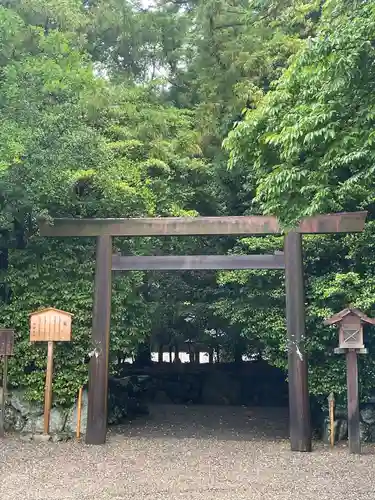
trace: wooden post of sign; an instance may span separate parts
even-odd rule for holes
[[[7,380],[8,376],[8,356],[13,355],[14,335],[14,330],[10,329],[0,329],[0,356],[3,360],[2,381],[2,386],[0,402],[0,437],[4,437],[5,433],[5,412],[7,396],[7,388],[8,384]]]
[[[346,354],[347,370],[347,387],[348,409],[348,430],[349,452],[355,454],[361,454],[360,431],[360,419],[359,402],[358,379],[358,372],[357,353],[355,349],[349,349]]]
[[[50,416],[52,401],[52,390],[53,368],[53,355],[54,345],[53,341],[49,341],[48,344],[47,367],[46,375],[45,388],[45,394],[44,417],[44,433],[49,435],[50,420]]]
[[[1,394],[1,405],[0,412],[1,410],[0,419],[0,437],[4,437],[5,433],[5,428],[4,430],[5,422],[5,412],[6,390],[6,382],[7,360],[7,356],[3,356],[3,382]]]
[[[5,423],[5,409],[7,398],[8,376],[8,357],[6,354],[3,358],[3,383],[2,398],[1,411],[3,418],[3,426],[2,433],[4,437],[5,429],[4,430]]]

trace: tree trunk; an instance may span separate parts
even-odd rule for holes
[[[211,347],[209,350],[209,363],[212,364],[214,363],[214,351]]]
[[[163,347],[164,347],[163,345],[159,345],[158,354],[158,363],[162,363],[163,361]]]
[[[139,344],[135,358],[135,364],[138,366],[148,366],[152,363],[151,356],[151,351],[150,346],[148,342],[144,342],[146,343]]]
[[[236,342],[235,346],[234,347],[234,362],[237,364],[241,364],[243,359],[243,349],[242,342]]]
[[[174,360],[175,362],[179,360],[179,346],[177,345],[175,345],[175,360]]]
[[[192,346],[189,342],[188,347],[188,352],[189,358],[189,362],[192,363],[194,362],[194,352],[192,348]]]
[[[215,350],[216,354],[216,362],[219,363],[220,363],[220,349],[218,346]]]

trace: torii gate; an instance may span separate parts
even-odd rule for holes
[[[97,355],[91,357],[89,368],[88,414],[86,438],[86,444],[104,444],[106,440],[107,426],[108,370],[111,304],[111,270],[169,269],[237,269],[262,268],[285,269],[287,334],[288,338],[289,415],[290,427],[290,442],[292,451],[311,451],[311,430],[306,356],[304,347],[305,335],[305,308],[302,249],[302,234],[354,233],[364,231],[367,211],[330,214],[303,219],[295,230],[285,233],[284,254],[253,256],[170,256],[130,257],[112,256],[112,237],[211,235],[254,235],[283,234],[276,217],[271,216],[252,216],[172,218],[68,219],[55,219],[52,225],[45,221],[39,223],[40,235],[51,237],[97,237],[95,282],[92,333],[92,339]]]

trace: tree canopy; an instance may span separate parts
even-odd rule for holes
[[[231,164],[238,162],[245,163],[254,182],[255,198],[260,210],[265,213],[276,213],[288,223],[292,223],[304,216],[320,213],[372,207],[373,201],[374,164],[373,149],[373,111],[372,86],[374,82],[373,65],[375,52],[374,41],[375,27],[374,6],[367,2],[355,2],[349,10],[347,2],[328,2],[325,6],[316,36],[307,41],[269,93],[261,101],[256,110],[247,112],[245,120],[230,134],[226,144],[231,153]]]

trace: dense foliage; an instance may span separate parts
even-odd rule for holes
[[[343,360],[331,355],[337,342],[336,331],[322,327],[323,318],[352,302],[374,316],[375,276],[373,270],[374,222],[374,154],[373,141],[375,9],[371,2],[338,0],[160,0],[147,7],[141,2],[117,0],[13,0],[0,3],[0,204],[0,266],[3,277],[1,315],[3,325],[17,329],[16,352],[10,367],[11,384],[25,386],[33,399],[42,397],[46,347],[28,344],[28,312],[51,305],[74,313],[73,343],[56,348],[55,402],[68,403],[87,378],[86,358],[91,349],[90,342],[94,255],[94,242],[89,239],[52,240],[38,237],[37,217],[91,217],[205,215],[275,213],[288,228],[304,215],[330,211],[369,209],[368,227],[363,235],[305,237],[305,243],[311,392],[324,399],[331,390],[344,398],[345,390]],[[111,333],[111,360],[134,353],[145,342],[173,345],[179,340],[202,340],[209,347],[221,346],[225,359],[240,359],[242,354],[260,353],[276,365],[286,367],[286,347],[283,274],[276,270],[211,273],[135,273],[115,276]],[[144,254],[243,253],[271,252],[282,249],[282,238],[116,239],[115,246],[120,252]],[[362,398],[368,397],[375,368],[372,355],[362,359]]]
[[[370,256],[374,227],[374,185],[373,108],[374,62],[375,10],[372,2],[348,2],[331,1],[325,3],[318,29],[314,37],[307,40],[269,92],[261,98],[256,109],[247,112],[245,118],[229,135],[225,142],[230,154],[230,165],[245,171],[253,197],[253,208],[264,213],[277,213],[287,228],[304,216],[333,211],[369,210],[369,215],[366,232],[359,236],[305,238],[308,279],[308,301],[312,391],[323,396],[331,389],[344,396],[344,377],[343,362],[331,357],[337,334],[320,326],[324,317],[350,304],[354,304],[374,315],[373,262]],[[372,356],[363,361],[362,389],[364,395],[370,388],[374,370]],[[371,334],[367,342],[372,343]]]

